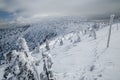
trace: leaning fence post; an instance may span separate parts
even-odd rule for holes
[[[111,33],[111,29],[113,22],[113,20],[115,15],[110,15],[110,23],[109,21],[110,26],[109,31],[107,43],[107,49],[109,46]]]

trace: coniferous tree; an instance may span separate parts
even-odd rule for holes
[[[96,39],[96,33],[94,27],[93,26],[89,28],[89,37],[94,37],[92,38]]]
[[[63,44],[63,40],[61,38],[60,40],[60,46],[64,45]]]
[[[48,39],[46,37],[46,47],[45,45],[46,50],[50,50],[49,43]]]
[[[29,52],[29,48],[26,41],[23,37],[19,37],[17,41],[17,44],[19,48],[19,51],[22,51]]]
[[[3,80],[39,80],[37,76],[35,71],[35,67],[33,61],[34,63],[34,60],[29,51],[28,47],[24,38],[19,38],[18,43],[19,49],[18,53],[16,50],[14,50],[11,52],[9,52],[6,56],[7,61],[8,59],[8,65],[5,69],[4,71]]]
[[[81,40],[80,35],[79,37],[79,32],[77,32],[76,36],[77,34],[77,42],[80,42]]]
[[[49,53],[42,53],[43,61],[43,70],[40,75],[41,80],[54,80],[54,75],[53,74],[52,67],[53,63],[51,54]]]

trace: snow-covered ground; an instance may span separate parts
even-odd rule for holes
[[[110,47],[108,48],[106,48],[107,41],[108,35],[109,26],[99,30],[98,32],[97,30],[97,39],[95,40],[92,38],[88,37],[88,35],[84,35],[84,36],[79,33],[79,34],[81,37],[81,42],[74,43],[70,41],[76,38],[74,33],[70,33],[66,35],[57,37],[57,38],[51,41],[50,42],[50,46],[51,50],[48,52],[51,53],[53,56],[54,65],[53,63],[53,69],[56,79],[57,80],[120,80],[120,63],[119,65],[120,57],[120,44],[119,46],[120,40],[120,30],[117,30],[117,26],[115,23],[112,28],[112,31],[110,43]],[[42,70],[43,63],[41,61],[40,64],[37,68],[37,70],[39,74]],[[1,80],[3,74],[4,66],[1,66],[0,69],[0,80]],[[41,59],[41,53],[37,54],[31,55],[37,59]],[[59,45],[59,41],[58,41],[61,37],[63,40],[63,45],[61,46]],[[44,47],[44,45],[40,47]]]
[[[59,46],[59,44],[56,44],[55,48],[52,48],[50,51],[50,52],[53,56],[54,61],[53,70],[56,76],[56,80],[120,80],[120,63],[119,65],[120,57],[120,47],[119,42],[120,44],[120,29],[118,32],[117,29],[116,24],[114,24],[112,28],[112,32],[111,36],[110,47],[106,49],[107,39],[109,27],[106,27],[102,29],[97,32],[97,38],[96,40],[92,40],[94,39],[88,37],[88,35],[84,36],[81,36],[82,41],[78,43],[74,43],[74,44],[70,42],[67,38],[71,36],[71,34],[66,35],[64,38],[63,42],[63,46]],[[34,56],[38,58],[36,59],[40,59],[41,54],[36,54]],[[55,41],[51,41],[51,43],[53,42]],[[40,68],[39,66],[38,68]],[[74,37],[74,34],[73,35]]]
[[[115,23],[112,28],[112,31],[110,43],[110,47],[108,48],[106,48],[107,43],[109,26],[102,29],[98,31],[97,32],[97,39],[95,40],[91,38],[88,37],[88,35],[82,36],[81,37],[81,42],[77,43],[71,43],[69,39],[69,37],[73,37],[74,39],[75,35],[73,34],[69,34],[65,36],[64,35],[63,42],[63,46],[59,46],[59,43],[54,46],[54,48],[53,48],[49,51],[53,56],[54,61],[53,70],[56,76],[56,80],[120,80],[120,62],[119,64],[120,58],[120,44],[119,46],[120,40],[120,30],[117,31],[117,26]],[[38,59],[40,59],[41,55],[42,54],[35,54],[34,56]],[[56,41],[51,41],[51,45],[54,42]],[[39,66],[38,68],[40,68]]]

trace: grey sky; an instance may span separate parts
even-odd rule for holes
[[[0,0],[0,12],[3,12],[3,14],[0,15],[0,21],[2,21],[2,22],[8,19],[9,18],[13,20],[21,21],[26,20],[33,19],[41,17],[50,16],[81,16],[91,17],[98,16],[109,16],[109,14],[115,13],[113,14],[119,15],[120,11],[120,0]],[[5,13],[9,13],[5,15],[3,15]],[[1,17],[1,16],[5,16],[6,17]]]

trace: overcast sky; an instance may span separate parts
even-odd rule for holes
[[[0,0],[0,22],[5,22],[14,20],[19,21],[21,21],[33,19],[44,17],[51,16],[81,16],[86,17],[103,16],[108,16],[113,13],[117,15],[119,15],[120,11],[120,0]]]

